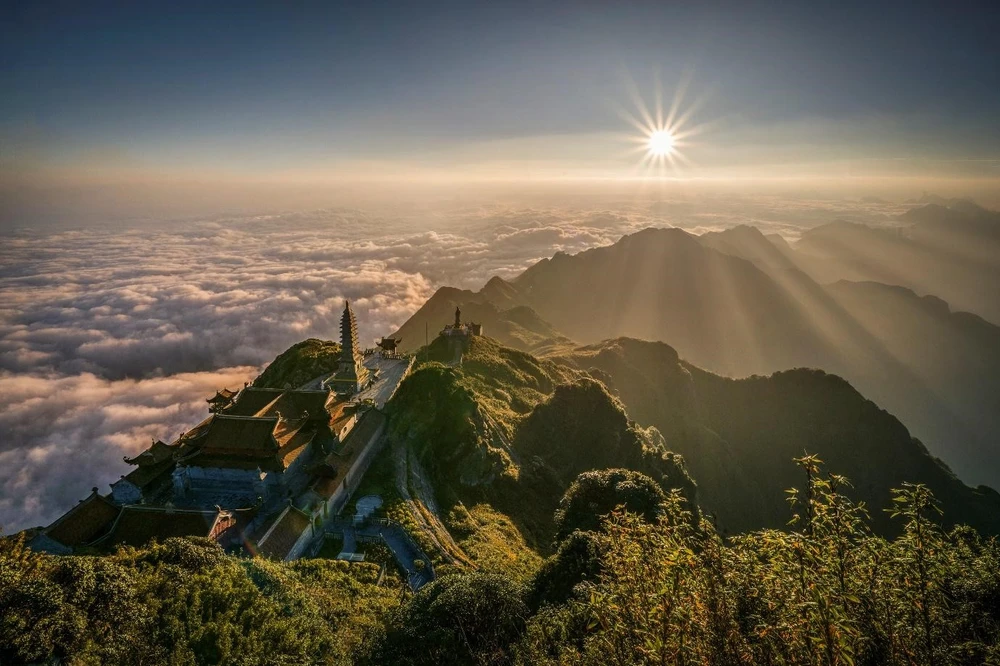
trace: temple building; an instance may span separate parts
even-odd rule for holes
[[[371,380],[370,372],[363,364],[363,354],[358,343],[357,323],[349,302],[345,300],[345,307],[341,321],[341,353],[340,362],[337,370],[333,376],[326,380],[327,385],[338,394],[352,395],[367,387]]]
[[[124,461],[131,465],[135,465],[136,469],[112,484],[112,499],[119,504],[137,504],[152,500],[159,496],[167,496],[171,487],[170,474],[174,468],[174,455],[178,450],[178,446],[171,446],[157,439],[146,451],[132,458],[125,457]]]
[[[397,353],[397,347],[402,342],[402,338],[382,337],[376,344],[381,349],[384,354],[393,355]]]
[[[299,491],[308,481],[306,470],[310,463],[324,456],[352,427],[356,417],[330,390],[296,390],[260,389],[249,387],[242,390],[232,406],[186,434],[180,441],[173,459],[175,464],[172,474],[173,500],[178,503],[199,506],[242,506],[284,498]]]
[[[237,393],[224,388],[213,396],[205,401],[209,403],[209,411],[213,413],[222,411],[231,405]]]
[[[41,531],[30,541],[32,550],[57,554],[69,554],[81,549],[113,550],[120,545],[141,546],[155,538],[161,541],[171,537],[195,536],[211,538],[226,548],[239,547],[243,540],[243,532],[256,514],[256,508],[226,510],[215,507],[208,509],[178,509],[169,505],[160,507],[120,505],[100,495],[95,487],[91,494],[50,525]]]

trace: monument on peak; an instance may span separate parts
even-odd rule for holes
[[[461,309],[457,305],[454,315],[454,323],[445,326],[440,335],[448,337],[456,336],[463,338],[478,336],[483,335],[483,328],[482,324],[473,322],[463,323],[461,317]]]

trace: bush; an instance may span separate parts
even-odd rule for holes
[[[808,456],[797,461],[807,471],[805,492],[789,491],[796,512],[792,531],[765,530],[724,541],[706,520],[695,526],[677,494],[668,496],[663,513],[654,524],[628,512],[617,512],[598,536],[603,565],[599,580],[585,600],[572,600],[560,611],[536,615],[519,650],[534,663],[631,664],[690,663],[733,664],[994,664],[1000,655],[1000,548],[994,539],[985,539],[965,527],[946,533],[936,521],[935,501],[925,486],[907,485],[896,491],[894,517],[903,523],[903,535],[891,541],[873,533],[864,507],[851,503],[842,493],[846,479],[821,473],[818,459]]]
[[[599,529],[605,517],[621,505],[627,511],[641,516],[649,522],[655,521],[666,495],[660,486],[652,479],[644,474],[626,469],[609,469],[582,473],[572,483],[563,496],[555,516],[556,540],[560,541],[576,530],[595,531]]]
[[[172,539],[140,549],[127,548],[105,557],[40,555],[25,549],[22,537],[0,539],[0,664],[54,661],[69,663],[245,663],[249,664],[294,663],[342,664],[351,661],[353,651],[398,601],[400,591],[376,586],[378,566],[319,561],[283,563],[227,557],[216,544],[203,539]]]
[[[531,583],[527,601],[530,608],[536,610],[543,605],[554,605],[566,603],[571,597],[577,585],[583,582],[588,581],[596,583],[601,570],[602,559],[598,535],[593,532],[575,531],[562,540],[556,553],[545,561]]]
[[[393,613],[383,635],[372,645],[370,653],[363,663],[413,665],[505,664],[511,660],[511,645],[521,637],[528,612],[519,588],[506,577],[489,573],[473,572],[446,576],[422,588],[406,606]]]

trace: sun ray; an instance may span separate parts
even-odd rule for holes
[[[625,87],[634,109],[628,110],[615,103],[614,108],[619,116],[639,133],[627,136],[627,142],[637,146],[628,153],[643,153],[637,165],[638,169],[646,172],[647,177],[663,178],[669,172],[678,178],[682,177],[682,169],[695,166],[693,162],[683,151],[692,145],[691,138],[701,134],[710,126],[706,123],[693,124],[693,119],[706,101],[702,96],[689,104],[685,102],[691,79],[689,73],[683,77],[674,92],[669,107],[665,109],[663,92],[658,71],[654,71],[654,83],[652,112],[629,73],[624,73]]]
[[[641,117],[645,122],[645,127],[655,127],[656,123],[651,115],[637,86],[631,77],[626,71],[625,76],[626,87],[636,109]]]
[[[664,127],[665,125],[663,114],[663,98],[662,89],[658,69],[654,71],[654,84],[655,106],[655,113],[656,127]]]
[[[678,84],[665,123],[669,126],[676,124],[676,116],[680,108],[691,80],[691,73],[685,73]]]

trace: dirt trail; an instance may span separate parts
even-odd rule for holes
[[[467,565],[472,564],[454,540],[439,518],[439,511],[433,496],[433,492],[418,461],[406,445],[400,442],[393,442],[393,457],[395,461],[395,483],[397,491],[407,504],[410,511],[421,528],[433,542],[448,564]],[[417,495],[416,501],[410,492],[411,483]],[[422,511],[421,505],[427,509]]]
[[[516,464],[520,464],[520,460],[511,443],[506,437],[502,428],[485,410],[480,409],[479,412],[484,425],[489,433],[491,443],[494,447],[503,449],[510,456],[512,461]]]

